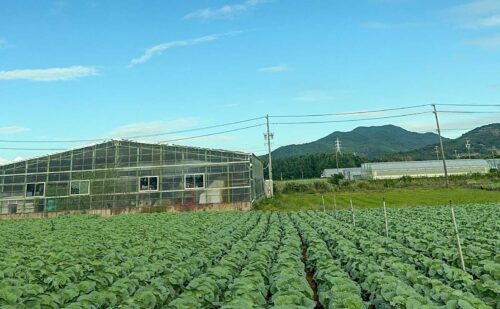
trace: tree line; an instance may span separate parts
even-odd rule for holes
[[[336,168],[337,164],[335,153],[315,153],[312,154],[273,159],[273,179],[278,180],[284,179],[283,180],[315,178],[319,178],[324,169],[332,168]],[[362,163],[369,162],[366,158],[359,157],[351,153],[344,153],[342,154],[338,154],[338,160],[339,168],[356,167],[360,167]],[[268,166],[267,158],[263,159],[264,166]],[[264,169],[266,180],[268,177],[268,169]]]

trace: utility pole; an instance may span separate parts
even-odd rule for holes
[[[459,159],[459,156],[456,149],[454,151],[456,159]]]
[[[446,186],[449,187],[449,182],[447,169],[446,162],[443,145],[439,123],[438,116],[435,104],[432,104],[433,108],[433,112],[435,116],[438,134],[439,135],[439,139],[441,151],[443,164],[445,177],[446,182]]]
[[[436,144],[435,148],[436,156],[437,156],[437,160],[439,160],[439,148]]]
[[[340,147],[340,141],[338,137],[337,136],[335,145],[336,147],[336,153],[335,151],[336,159],[336,164],[337,174],[339,174],[339,168],[338,157],[338,153],[340,153],[341,152]]]
[[[470,151],[471,145],[469,139],[466,139],[466,146],[465,144],[468,154],[469,161],[471,158]]]
[[[270,132],[269,121],[269,117],[270,116],[266,115],[267,132],[268,133],[264,134],[266,141],[267,139],[268,153],[268,160],[269,158],[268,166],[269,170],[270,190],[270,196],[273,197],[273,182],[272,167],[272,163],[271,144],[271,140],[274,136],[274,134]]]

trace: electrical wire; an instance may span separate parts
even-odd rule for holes
[[[185,137],[180,138],[158,141],[158,143],[164,143],[180,141],[193,139],[205,137],[217,135],[244,130],[252,128],[264,126],[264,124],[258,124],[256,125],[248,126],[234,129],[216,132],[201,135]],[[4,147],[0,147],[0,150],[35,150],[56,151],[63,151],[68,149],[58,148],[20,148]]]
[[[476,107],[500,107],[500,104],[434,104],[437,106],[459,106]]]
[[[436,111],[439,113],[457,114],[495,114],[500,113],[500,111],[455,111],[441,110]]]
[[[310,121],[288,122],[277,122],[271,124],[275,125],[284,125],[305,124],[311,124],[332,123],[353,122],[360,121],[377,120],[381,119],[398,118],[412,116],[432,113],[430,110],[426,112],[410,113],[406,114],[394,115],[390,116],[386,116],[367,118],[348,119],[342,120],[337,120],[315,121]]]
[[[348,112],[331,113],[319,114],[315,114],[293,115],[277,115],[271,116],[271,115],[268,117],[277,118],[291,118],[312,117],[337,116],[346,115],[364,114],[371,113],[383,112],[400,110],[416,108],[428,106],[432,106],[429,104],[421,104],[423,105],[406,106],[404,107],[394,108],[375,110],[360,111]]]
[[[164,132],[152,134],[131,136],[121,138],[125,139],[132,139],[153,137],[174,134],[178,134],[211,129],[216,128],[249,122],[266,118],[262,116],[263,117],[259,117],[221,124],[215,125],[196,128]],[[84,139],[62,140],[0,140],[0,142],[5,143],[71,143],[92,142],[96,142],[108,140],[111,138],[101,138],[99,139]]]
[[[25,150],[42,151],[61,151],[66,150],[68,149],[60,148],[28,148],[4,147],[0,147],[0,150]]]
[[[257,124],[259,125],[254,125],[240,128],[223,131],[222,131],[211,133],[195,136],[187,137],[183,138],[179,138],[167,140],[159,141],[159,143],[166,143],[178,141],[194,139],[198,138],[205,137],[227,133],[239,131],[252,128],[264,126],[264,124]]]

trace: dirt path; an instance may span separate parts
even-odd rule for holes
[[[302,249],[302,257],[305,268],[306,278],[310,286],[313,291],[313,298],[316,303],[315,309],[323,309],[324,307],[320,304],[319,299],[317,288],[317,286],[313,279],[314,275],[314,271],[307,268],[307,249],[303,244]]]

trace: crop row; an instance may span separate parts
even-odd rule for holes
[[[384,213],[381,209],[355,210],[356,225],[352,224],[352,211],[320,212],[316,211],[271,213],[259,212],[199,213],[127,215],[107,218],[87,216],[69,216],[52,219],[0,222],[0,307],[5,308],[309,308],[500,308],[497,255],[491,255],[491,241],[482,241],[490,231],[495,231],[496,214],[490,206],[459,208],[457,215],[460,231],[470,231],[464,241],[464,252],[477,246],[478,255],[466,255],[467,271],[463,271],[456,263],[453,232],[446,218],[449,208],[415,208],[389,211],[389,238],[385,234]],[[473,225],[463,222],[469,210],[472,223],[485,225],[472,232]],[[482,250],[490,253],[485,259]],[[491,235],[491,239],[497,239],[499,235]]]

